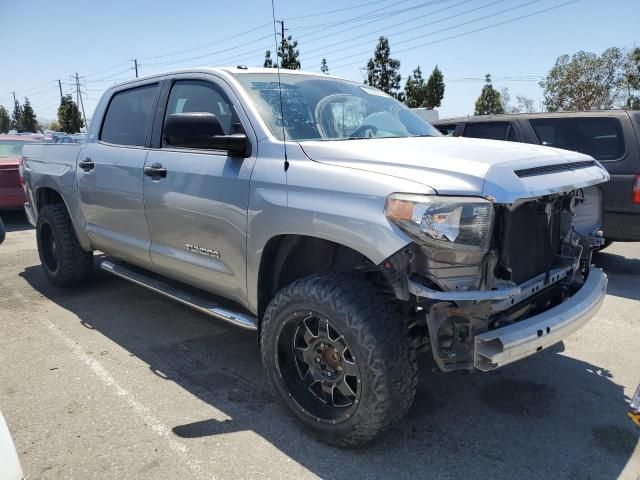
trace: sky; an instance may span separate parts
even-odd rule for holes
[[[486,73],[491,73],[495,88],[508,88],[513,101],[518,93],[531,98],[540,109],[543,95],[537,82],[546,75],[559,55],[584,50],[599,53],[611,46],[632,47],[640,45],[640,0],[411,0],[325,0],[321,3],[297,0],[274,0],[276,19],[285,19],[286,34],[297,40],[303,69],[316,72],[325,56],[331,74],[361,82],[364,78],[363,68],[373,52],[379,35],[388,36],[393,57],[401,61],[402,86],[418,64],[427,77],[436,64],[444,74],[446,87],[439,118],[471,115]],[[22,103],[27,96],[40,120],[55,120],[59,99],[59,79],[64,93],[76,93],[74,74],[79,75],[86,115],[89,119],[103,91],[116,82],[135,77],[133,58],[138,60],[140,76],[184,67],[234,65],[262,66],[266,48],[274,49],[271,0],[237,0],[229,3],[210,0],[100,0],[47,0],[0,0],[0,104],[12,110],[12,91]]]

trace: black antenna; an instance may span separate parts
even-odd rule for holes
[[[284,168],[285,172],[288,170],[289,166],[286,143],[286,134],[284,116],[284,112],[282,96],[282,92],[280,74],[280,68],[278,54],[278,48],[276,24],[274,0],[271,0],[273,25],[276,60],[277,75],[278,81],[279,103],[280,101],[281,115],[282,129],[284,152]],[[284,47],[284,24],[282,24],[283,32],[282,44]],[[284,48],[283,50],[283,56],[284,54]]]

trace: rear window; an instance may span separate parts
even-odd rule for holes
[[[463,134],[464,137],[513,141],[518,141],[517,135],[513,126],[508,122],[480,122],[476,123],[470,123],[466,124]]]
[[[434,125],[443,135],[448,136],[452,136],[456,128],[457,124],[440,124],[438,125]]]
[[[114,95],[108,107],[103,124],[100,139],[105,142],[119,145],[134,146],[144,146],[147,128],[151,114],[152,107],[157,85],[151,85],[120,92]]]
[[[625,146],[621,123],[617,118],[605,117],[584,117],[582,118],[561,118],[533,119],[529,121],[541,145],[550,146],[575,151],[589,155],[600,161],[616,160],[624,156]]]
[[[23,141],[15,140],[0,140],[0,157],[17,157],[21,156],[22,148],[27,142]]]

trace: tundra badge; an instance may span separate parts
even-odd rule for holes
[[[220,259],[220,255],[219,251],[191,244],[184,244],[189,251],[214,258],[216,259]]]

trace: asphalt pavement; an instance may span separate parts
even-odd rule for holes
[[[28,479],[304,479],[308,478],[365,479],[640,479],[640,433],[626,416],[627,401],[640,381],[640,243],[616,243],[594,258],[610,277],[609,291],[602,309],[592,321],[564,342],[525,360],[491,373],[438,373],[426,356],[421,361],[419,390],[409,414],[381,440],[359,451],[343,451],[319,443],[299,429],[277,404],[263,375],[255,335],[226,325],[130,283],[99,271],[88,284],[67,291],[49,285],[39,265],[34,232],[20,213],[2,214],[8,229],[7,240],[0,247],[0,408],[11,430]]]

